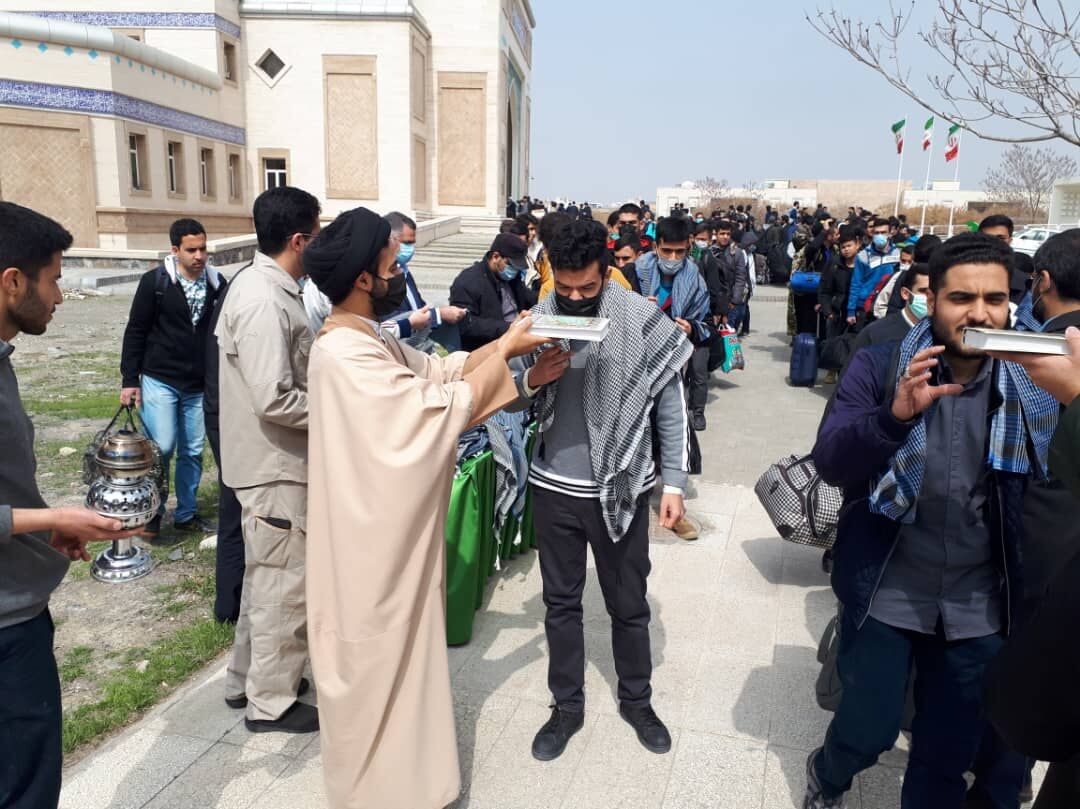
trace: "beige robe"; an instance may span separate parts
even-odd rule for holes
[[[310,649],[319,702],[323,767],[331,809],[440,809],[458,797],[460,779],[445,633],[445,525],[459,434],[518,397],[506,363],[494,354],[462,380],[467,353],[442,359],[423,354],[389,337],[382,343],[363,319],[335,310],[312,350],[309,371],[310,420],[307,585]]]

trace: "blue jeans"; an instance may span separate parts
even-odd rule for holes
[[[160,448],[167,468],[174,452],[176,456],[175,488],[177,503],[175,518],[176,522],[186,522],[196,515],[196,496],[202,473],[202,457],[205,435],[202,392],[183,392],[145,374],[142,378],[141,392],[142,400],[140,415],[148,433]],[[158,514],[164,514],[165,505],[164,501]]]
[[[748,316],[748,303],[744,303],[735,305],[728,313],[728,323],[731,328],[735,330],[737,335],[744,321]]]
[[[911,667],[915,663],[915,715],[912,727],[912,747],[902,791],[901,809],[958,809],[963,805],[967,786],[963,774],[971,767],[989,726],[981,711],[983,673],[1005,641],[998,635],[948,642],[940,631],[933,636],[894,628],[868,617],[860,629],[852,617],[855,610],[844,610],[837,662],[844,694],[814,765],[826,798],[835,798],[851,788],[853,776],[875,764],[879,755],[892,748],[899,733]],[[994,809],[1016,809],[1025,765],[1024,758],[998,744],[991,761],[986,763],[985,791]]]

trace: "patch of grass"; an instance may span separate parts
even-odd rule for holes
[[[102,684],[103,697],[96,702],[77,707],[64,717],[63,738],[64,753],[69,753],[100,736],[128,724],[217,656],[233,642],[233,626],[220,624],[210,618],[205,618],[153,644],[148,649],[128,651],[127,659],[148,660],[150,665],[142,673],[132,666],[113,673]],[[136,657],[131,654],[136,651],[143,652]]]
[[[87,668],[93,657],[94,651],[92,647],[86,646],[76,646],[69,650],[65,656],[64,661],[58,665],[61,682],[68,683],[86,675]]]
[[[117,391],[93,392],[72,390],[55,394],[47,398],[24,398],[23,403],[26,410],[32,417],[50,416],[63,419],[81,418],[88,419],[101,419],[106,421],[115,414],[119,403]]]

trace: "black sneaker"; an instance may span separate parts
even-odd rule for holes
[[[703,411],[695,411],[692,415],[692,426],[694,430],[699,432],[706,430],[707,424],[705,415]]]
[[[162,514],[156,514],[153,518],[145,527],[141,529],[140,535],[145,538],[151,539],[157,536],[160,532],[162,518]]]
[[[583,727],[584,721],[584,713],[567,711],[563,710],[556,706],[552,711],[551,717],[535,736],[532,747],[532,756],[541,761],[550,761],[559,757],[564,751],[571,737]]]
[[[182,522],[178,521],[174,521],[174,528],[176,531],[210,534],[217,532],[217,525],[202,518],[198,515],[194,515],[191,519]]]
[[[821,747],[810,753],[807,763],[807,788],[803,804],[803,809],[845,809],[845,800],[843,795],[836,798],[828,799],[823,796],[821,784],[816,772],[815,763],[817,756],[823,752]]]
[[[245,693],[235,697],[225,697],[225,702],[228,707],[234,709],[241,709],[247,707],[248,701]],[[310,691],[310,681],[306,678],[301,678],[298,688],[296,693],[298,697],[302,696]]]
[[[257,720],[245,719],[245,725],[248,731],[253,733],[272,732],[279,732],[301,734],[317,732],[319,728],[318,710],[313,706],[296,701],[282,716],[275,720]]]
[[[620,706],[620,716],[634,728],[640,741],[645,748],[654,753],[660,754],[669,752],[671,748],[671,739],[669,731],[650,706],[639,708],[629,708]]]

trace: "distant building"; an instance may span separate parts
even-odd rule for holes
[[[1080,227],[1080,176],[1057,181],[1054,185],[1050,204],[1049,223],[1069,227]]]
[[[199,218],[214,238],[251,233],[251,203],[262,190],[288,183],[315,193],[329,216],[358,205],[412,212],[420,218],[447,214],[500,215],[507,197],[527,194],[533,17],[530,0],[179,0],[167,5],[121,0],[35,0],[21,13],[0,12],[0,198],[34,207],[62,221],[75,234],[76,246],[122,249],[163,248],[169,224],[181,215]],[[131,11],[154,5],[170,11]]]

